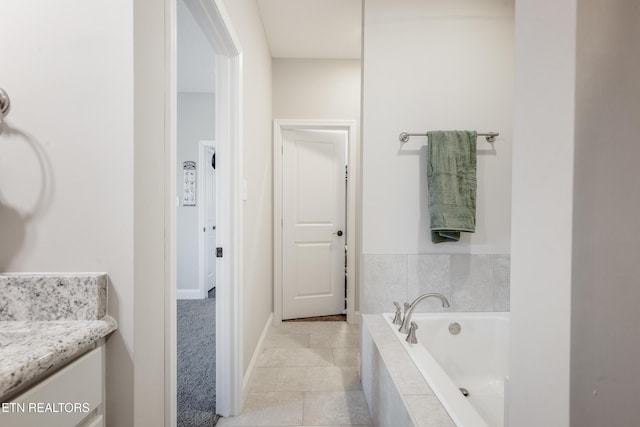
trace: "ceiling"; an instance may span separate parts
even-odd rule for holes
[[[358,59],[361,55],[361,42],[362,0],[258,0],[259,7],[265,31],[273,58],[309,58]]]

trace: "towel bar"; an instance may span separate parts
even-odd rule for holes
[[[399,140],[404,143],[408,142],[411,136],[425,136],[429,135],[425,133],[424,134],[412,133],[402,132],[399,136]],[[486,133],[479,133],[476,135],[481,136],[485,136],[487,142],[491,143],[495,142],[496,138],[500,134],[497,132],[488,132]]]

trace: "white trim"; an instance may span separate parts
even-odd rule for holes
[[[165,153],[165,217],[164,221],[165,235],[164,262],[165,290],[165,383],[165,427],[176,427],[177,423],[177,267],[177,208],[176,204],[177,190],[176,176],[177,172],[177,2],[173,0],[165,0],[165,131],[164,145]]]
[[[242,185],[243,181],[243,117],[242,113],[243,107],[243,56],[241,51],[237,56],[231,59],[230,64],[232,70],[230,87],[238,91],[230,96],[230,111],[235,111],[231,118],[231,129],[238,133],[231,134],[230,138],[232,142],[231,146],[234,163],[232,168],[235,172],[232,177],[232,191],[233,199],[231,205],[235,225],[231,228],[233,243],[232,273],[236,284],[233,288],[234,293],[232,297],[234,303],[231,307],[231,312],[234,316],[232,322],[234,326],[234,353],[236,357],[235,361],[233,378],[234,382],[233,387],[235,391],[234,401],[231,407],[232,415],[240,415],[245,402],[243,392],[241,388],[242,368],[244,357],[244,342],[241,335],[243,329],[243,304],[244,298],[243,287],[244,281],[242,260],[243,248],[243,229],[242,225],[243,211]],[[236,44],[240,50],[240,45]]]
[[[233,337],[228,335],[230,329],[224,323],[233,323],[231,306],[232,302],[231,289],[233,281],[230,265],[230,258],[228,253],[216,262],[216,282],[220,284],[216,297],[216,349],[228,349],[216,352],[216,407],[219,413],[225,416],[231,415],[231,408],[233,399],[233,378],[232,367],[234,357],[229,350],[232,345]],[[228,188],[230,184],[229,170],[231,166],[230,161],[229,146],[223,141],[230,141],[227,126],[222,126],[222,122],[228,124],[228,113],[227,100],[230,92],[226,86],[229,80],[228,59],[218,54],[216,62],[217,66],[216,75],[216,140],[221,142],[217,148],[218,175],[216,185],[220,188]],[[225,202],[216,207],[217,224],[220,228],[216,236],[216,245],[229,253],[230,235],[230,224],[232,216],[229,212],[230,198]],[[221,372],[220,367],[225,367],[226,372]]]
[[[352,317],[350,319],[348,315],[348,323],[353,324],[357,324],[357,325],[361,324],[362,319],[360,311],[355,311]]]
[[[280,121],[274,119],[273,126],[273,234],[274,238],[273,243],[274,247],[273,254],[273,305],[274,309],[273,314],[273,320],[275,325],[280,325],[282,322],[282,300],[283,296],[282,287],[282,217],[282,135],[282,129]]]
[[[265,324],[261,335],[258,342],[255,350],[250,361],[246,372],[243,378],[243,400],[246,400],[250,390],[251,384],[255,375],[255,366],[260,355],[264,349],[264,342],[268,333],[270,327],[273,321],[273,311],[269,316]]]
[[[274,205],[273,209],[274,257],[273,273],[274,285],[274,324],[280,324],[282,320],[282,185],[282,132],[286,129],[298,130],[305,129],[344,130],[348,131],[348,152],[349,178],[347,190],[347,257],[348,261],[347,270],[347,321],[352,324],[359,323],[360,317],[355,311],[355,281],[356,253],[355,249],[356,239],[356,194],[358,171],[356,120],[290,120],[278,119],[273,121],[273,161]]]
[[[176,292],[176,299],[202,299],[200,289],[177,289]]]
[[[358,153],[359,137],[356,133],[356,122],[352,120],[349,130],[348,163],[349,167],[348,174],[347,201],[347,258],[347,321],[351,324],[360,324],[360,316],[356,314],[355,310],[356,292],[357,287],[356,278],[357,258],[356,245],[358,234],[356,223],[357,190],[359,163]]]
[[[224,416],[238,415],[242,406],[242,378],[241,365],[242,355],[241,324],[242,308],[240,303],[242,280],[240,255],[242,247],[242,210],[239,186],[242,169],[241,117],[242,107],[242,58],[240,44],[222,0],[184,0],[217,53],[217,67],[222,73],[216,73],[216,120],[221,112],[223,119],[216,122],[216,137],[220,168],[217,178],[217,186],[230,189],[228,196],[229,203],[217,212],[217,220],[221,227],[217,234],[217,244],[222,247],[225,253],[216,266],[217,281],[223,273],[225,286],[219,287],[216,297],[216,404],[217,412]],[[166,198],[168,212],[165,226],[168,232],[165,249],[166,263],[165,271],[168,297],[165,309],[167,313],[166,333],[168,337],[166,351],[167,369],[169,377],[166,386],[166,425],[172,427],[176,425],[176,307],[176,215],[175,211],[177,154],[176,119],[177,115],[176,52],[176,12],[175,0],[165,0],[167,15],[167,41],[166,45],[167,75],[166,91],[167,107],[166,150],[168,154],[167,176],[168,181]],[[222,171],[224,162],[227,176]],[[226,122],[228,129],[224,131]]]
[[[207,298],[209,289],[206,283],[206,258],[214,255],[207,253],[206,236],[206,232],[200,232],[206,225],[206,203],[205,186],[207,181],[207,177],[205,173],[209,165],[207,160],[206,152],[208,148],[212,148],[216,151],[216,142],[211,140],[200,140],[198,147],[198,155],[197,174],[198,178],[196,183],[198,214],[198,290],[201,299]],[[216,209],[228,200],[226,194],[219,194],[216,188]]]

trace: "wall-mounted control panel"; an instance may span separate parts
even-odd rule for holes
[[[196,206],[196,162],[192,161],[184,161],[183,164],[183,206]]]

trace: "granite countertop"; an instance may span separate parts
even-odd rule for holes
[[[90,349],[98,341],[117,329],[116,320],[106,314],[107,290],[108,277],[104,274],[79,273],[81,274],[0,274],[0,401],[27,383],[40,379],[52,372],[59,366]]]
[[[38,377],[89,348],[97,341],[115,330],[118,326],[113,318],[107,316],[100,320],[67,320],[45,321],[0,321],[0,396],[7,394],[24,384]]]

